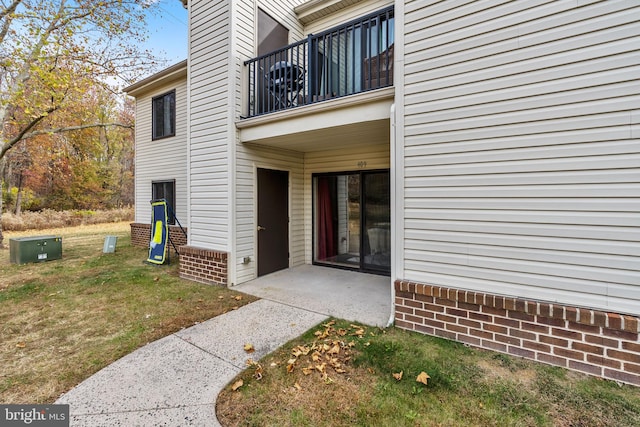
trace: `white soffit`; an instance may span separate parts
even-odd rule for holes
[[[295,12],[299,21],[304,25],[339,11],[347,7],[361,2],[363,0],[310,0],[294,8],[294,12]]]

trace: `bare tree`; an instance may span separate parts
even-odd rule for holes
[[[144,26],[146,9],[154,7],[154,1],[123,0],[0,0],[0,125],[0,173],[3,166],[5,155],[21,141],[29,142],[30,138],[47,133],[73,132],[91,127],[128,126],[132,124],[85,122],[76,116],[62,121],[67,109],[89,84],[102,84],[108,89],[116,76],[128,83],[158,65],[153,57],[138,48],[147,36]],[[0,222],[0,246],[3,239]],[[2,201],[0,196],[0,219],[2,210]]]

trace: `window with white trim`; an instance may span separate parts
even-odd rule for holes
[[[175,136],[175,117],[176,113],[175,90],[152,98],[152,140]]]

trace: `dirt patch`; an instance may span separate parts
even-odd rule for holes
[[[520,383],[524,386],[529,387],[535,380],[537,376],[537,372],[533,369],[525,369],[521,368],[515,369],[513,367],[505,366],[501,361],[501,359],[494,359],[488,360],[484,359],[478,361],[477,365],[484,373],[488,380],[495,379]]]

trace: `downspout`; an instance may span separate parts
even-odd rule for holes
[[[393,72],[393,83],[395,90],[394,101],[390,108],[390,176],[391,184],[390,197],[392,205],[391,217],[391,311],[388,326],[393,325],[395,318],[395,280],[405,279],[404,252],[404,211],[405,207],[404,196],[404,178],[405,174],[404,155],[404,95],[405,91],[404,72],[404,53],[405,39],[404,35],[405,19],[405,1],[396,1],[394,14],[395,18],[394,30],[395,34],[395,46]]]
[[[235,34],[236,32],[236,13],[237,2],[232,2],[229,2],[229,32],[232,37],[229,37],[228,68],[228,78],[227,91],[228,103],[227,130],[229,137],[229,142],[227,148],[228,152],[227,157],[229,164],[229,168],[228,172],[229,176],[228,202],[229,210],[229,242],[227,248],[229,252],[227,259],[227,286],[232,287],[236,285],[237,281],[237,255],[236,251],[237,245],[237,226],[236,185],[237,181],[236,168],[236,153],[238,141],[238,131],[235,125],[236,119],[236,107],[237,107],[235,95],[238,82],[236,78],[237,66],[241,66],[236,58],[237,47]]]
[[[397,192],[395,191],[397,176],[396,158],[397,154],[396,143],[396,124],[395,115],[396,111],[395,102],[390,106],[390,159],[391,163],[390,186],[390,200],[392,208],[391,211],[391,229],[393,234],[396,229],[397,216],[394,210],[398,206],[397,199]],[[395,316],[395,293],[394,278],[396,275],[397,264],[394,255],[396,250],[395,239],[392,233],[391,244],[391,274],[390,278],[391,296],[391,310],[389,319],[387,323],[386,327],[390,327],[394,324]]]

